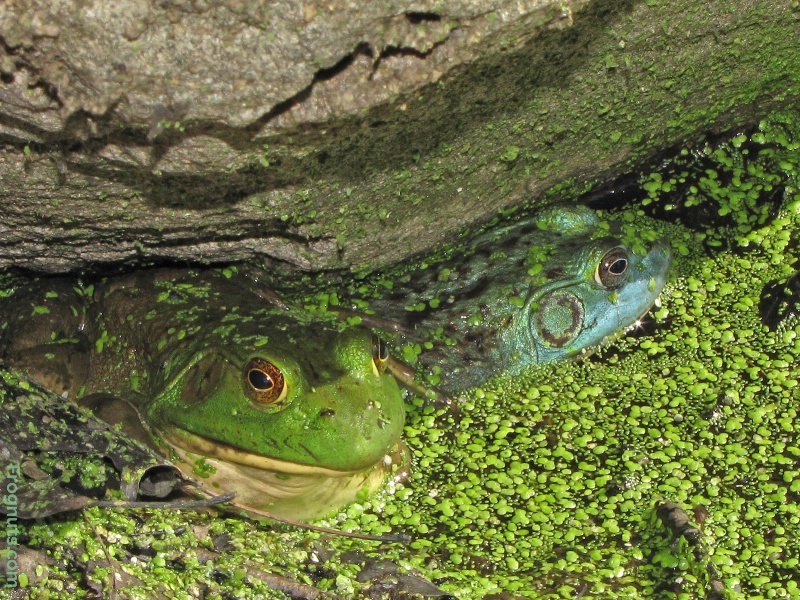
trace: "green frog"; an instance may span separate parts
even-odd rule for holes
[[[95,410],[102,419],[119,424],[133,436],[148,442],[154,440],[187,474],[194,473],[213,492],[237,492],[236,502],[289,518],[307,520],[320,517],[379,487],[398,461],[405,403],[395,380],[387,371],[387,346],[365,328],[345,326],[286,307],[277,297],[259,291],[246,277],[214,271],[155,270],[109,279],[92,286],[77,286],[73,280],[45,279],[18,287],[11,296],[0,301],[4,321],[0,337],[3,358],[46,387]]]
[[[663,240],[655,241],[648,250],[642,240],[633,240],[644,249],[637,252],[618,235],[619,224],[602,221],[594,211],[584,206],[556,206],[513,224],[496,227],[476,236],[454,256],[433,265],[415,265],[387,292],[378,292],[368,285],[360,285],[350,307],[362,315],[367,304],[366,324],[393,333],[404,348],[403,357],[415,369],[409,372],[401,365],[393,364],[392,369],[406,379],[421,378],[425,389],[436,388],[451,397],[501,372],[518,374],[531,366],[581,355],[608,338],[637,323],[650,309],[666,282],[671,256],[668,244]]]

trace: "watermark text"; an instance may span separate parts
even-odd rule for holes
[[[6,527],[5,546],[2,551],[2,557],[5,569],[5,588],[17,588],[19,584],[18,543],[19,530],[18,525],[18,483],[21,477],[19,464],[12,463],[7,465],[4,473],[5,477],[1,491],[3,507],[6,514]]]

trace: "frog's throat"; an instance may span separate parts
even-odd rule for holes
[[[626,326],[621,327],[606,336],[596,344],[576,350],[568,354],[569,357],[578,360],[582,360],[593,355],[601,349],[610,344],[611,344],[624,337],[629,333],[637,330],[642,327],[642,320],[660,300],[659,296],[656,296],[652,303],[640,314],[638,318]]]
[[[296,475],[319,475],[329,477],[342,477],[351,476],[364,470],[363,468],[352,470],[340,470],[282,460],[248,452],[232,446],[200,437],[175,428],[168,428],[158,433],[167,443],[184,451],[203,456],[215,458],[225,462],[234,463],[266,471]]]
[[[407,447],[400,441],[393,453],[377,464],[355,473],[341,473],[334,477],[313,474],[289,475],[229,462],[212,457],[199,456],[175,446],[174,451],[180,459],[177,465],[189,478],[199,475],[195,468],[202,460],[210,469],[200,476],[199,482],[207,492],[232,491],[236,493],[235,503],[246,510],[253,508],[291,519],[305,521],[320,518],[357,500],[365,494],[370,496],[386,483],[388,474],[395,473],[393,481],[403,481],[403,468],[409,468],[410,459]]]

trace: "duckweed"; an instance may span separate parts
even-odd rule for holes
[[[362,597],[367,583],[357,581],[358,568],[344,559],[349,549],[375,559],[391,560],[406,572],[418,571],[456,598],[471,599],[506,593],[516,598],[701,598],[714,586],[728,599],[800,597],[800,543],[796,534],[800,519],[800,448],[797,383],[800,378],[800,315],[788,309],[774,328],[764,322],[762,290],[771,282],[788,280],[796,271],[795,255],[800,239],[800,196],[797,178],[800,150],[800,115],[784,112],[766,117],[750,135],[738,133],[727,142],[680,155],[663,169],[641,177],[645,203],[616,215],[628,237],[643,228],[667,237],[673,246],[674,268],[658,309],[645,319],[648,332],[619,339],[579,361],[541,367],[517,377],[499,377],[470,392],[453,408],[410,397],[406,438],[414,460],[410,478],[329,518],[326,525],[368,533],[407,532],[410,544],[381,545],[298,530],[270,529],[232,518],[186,513],[179,515],[154,510],[135,514],[90,508],[85,518],[27,525],[28,545],[48,548],[55,561],[28,585],[54,597],[70,586],[70,561],[99,564],[87,577],[107,592],[109,574],[105,552],[140,583],[131,583],[130,597],[220,595],[248,598],[285,598],[246,571],[252,568],[288,573],[299,581],[349,597]],[[702,535],[697,546],[674,536],[656,518],[656,508],[666,500],[682,506]],[[412,363],[421,350],[409,345],[395,353]],[[197,560],[201,552],[213,551],[213,561]]]
[[[522,378],[491,381],[469,398],[460,421],[439,440],[439,455],[425,452],[425,469],[414,471],[402,503],[427,507],[419,516],[426,532],[426,551],[461,567],[459,577],[444,567],[428,573],[449,580],[441,586],[459,597],[480,597],[466,580],[465,567],[481,565],[485,577],[504,590],[535,598],[590,596],[637,598],[705,596],[712,579],[721,581],[728,598],[796,596],[800,545],[784,532],[799,519],[792,499],[800,488],[795,395],[798,376],[797,315],[787,316],[778,332],[768,330],[758,309],[765,284],[793,273],[795,258],[786,250],[798,244],[797,183],[784,164],[790,149],[777,147],[769,121],[763,121],[762,131],[707,153],[719,170],[736,169],[734,176],[707,167],[697,183],[694,204],[716,203],[720,217],[736,217],[700,231],[652,220],[641,214],[626,222],[656,230],[672,239],[676,257],[674,274],[664,293],[653,335],[622,340],[583,361],[536,369]],[[706,514],[702,526],[705,554],[672,542],[670,535],[652,522],[655,506],[665,498]],[[766,163],[746,167],[735,149],[751,148],[753,143],[770,145]],[[656,173],[645,186],[656,204],[667,194]],[[783,198],[762,198],[772,184],[784,186]],[[415,454],[422,438],[408,437]],[[770,164],[783,172],[779,180],[767,169]],[[436,489],[436,500],[427,504],[423,497]],[[443,420],[448,413],[442,408],[435,417]]]

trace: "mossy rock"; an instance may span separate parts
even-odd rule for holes
[[[0,98],[0,175],[4,184],[0,207],[6,217],[0,236],[0,264],[52,272],[157,262],[228,263],[249,259],[280,276],[299,270],[375,269],[431,247],[462,227],[489,219],[502,209],[522,205],[533,208],[558,198],[572,199],[595,183],[605,181],[667,146],[698,139],[696,132],[741,125],[772,104],[792,101],[798,96],[797,2],[659,1],[534,2],[524,9],[517,2],[397,2],[331,10],[323,2],[267,6],[257,2],[153,5],[132,1],[108,12],[99,0],[94,10],[42,2],[2,7],[4,93]]]

